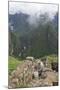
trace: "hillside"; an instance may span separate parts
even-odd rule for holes
[[[17,14],[19,13],[13,15],[9,15],[9,24],[10,22],[9,29],[9,34],[11,37],[9,39],[10,53],[11,55],[11,51],[13,55],[18,56],[20,55],[21,57],[25,57],[29,55],[36,57],[38,57],[50,54],[57,54],[58,52],[58,16],[57,13],[54,17],[54,19],[50,20],[49,17],[48,18],[46,14],[40,16],[39,18],[39,22],[35,23],[39,25],[36,27],[34,25],[30,25],[28,21],[27,20],[30,16],[26,14],[22,13]],[[11,30],[11,25],[13,28],[13,30]],[[13,49],[13,53],[12,51]]]

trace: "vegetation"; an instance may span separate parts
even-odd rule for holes
[[[13,55],[17,57],[19,56],[23,58],[24,58],[29,55],[30,56],[34,56],[36,58],[42,57],[46,55],[55,54],[57,55],[58,53],[58,14],[55,15],[54,19],[50,20],[50,17],[49,19],[48,15],[45,14],[40,16],[39,20],[40,18],[40,20],[38,24],[38,27],[35,28],[33,24],[33,26],[29,26],[29,23],[27,22],[26,21],[29,16],[25,14],[21,13],[20,14],[10,15],[9,16],[9,22],[13,21],[11,22],[13,22],[14,30],[12,31],[10,27],[9,30],[9,55]],[[44,18],[41,18],[42,17]]]
[[[15,70],[18,65],[22,63],[22,60],[20,60],[17,58],[15,58],[11,56],[9,56],[8,66],[9,72],[10,73],[14,70]]]
[[[48,57],[48,61],[51,63],[52,62],[58,62],[58,56],[56,55],[49,55],[51,56],[46,56]]]

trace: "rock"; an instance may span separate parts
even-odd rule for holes
[[[58,72],[58,63],[56,62],[52,62],[51,65],[52,70],[56,70],[54,71]]]
[[[45,83],[44,81],[43,86],[52,86],[52,83],[46,82]]]
[[[13,72],[12,70],[11,76],[15,76],[14,75],[16,71],[15,69]]]
[[[52,82],[53,84],[53,86],[58,86],[58,82],[54,81],[56,82]]]
[[[11,89],[12,89],[12,86],[9,85],[8,88]]]
[[[41,77],[43,79],[45,79],[47,76],[48,75],[44,72],[42,72]]]
[[[13,78],[12,81],[12,83],[17,84],[19,82],[18,78]]]
[[[34,75],[35,78],[38,78],[38,71],[34,71],[33,75]]]
[[[40,59],[37,63],[37,61],[33,61],[33,64],[31,60],[29,61],[30,60],[25,60],[22,64],[17,67],[16,70],[13,71],[9,77],[9,87],[12,88],[20,87],[24,87],[24,85],[28,87],[39,86],[52,86],[54,81],[58,81],[54,79],[57,78],[58,77],[57,73],[58,74],[57,72],[52,72],[54,71],[50,68],[44,67],[45,66],[41,63],[39,62],[41,62]],[[40,77],[39,75],[40,73]],[[56,73],[56,77],[55,76]]]
[[[28,56],[27,55],[26,60],[34,60],[34,57],[30,56]]]

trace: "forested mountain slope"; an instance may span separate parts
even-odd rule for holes
[[[36,28],[34,24],[32,25],[29,24],[28,19],[30,16],[26,14],[22,13],[17,14],[19,13],[13,15],[9,15],[9,54],[12,55],[18,56],[25,57],[29,55],[36,57],[38,57],[50,54],[57,54],[58,52],[58,16],[57,12],[53,19],[50,19],[49,16],[48,18],[46,14],[42,15],[40,15],[38,21],[37,20],[35,24],[38,26]]]

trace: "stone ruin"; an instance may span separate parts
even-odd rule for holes
[[[30,60],[24,60],[23,63],[19,65],[19,66],[16,68],[16,70],[15,70],[11,73],[11,75],[9,76],[9,85],[8,86],[9,86],[9,88],[18,88],[21,87],[22,88],[22,87],[33,87],[33,86],[52,86],[54,84],[50,83],[51,80],[49,81],[49,79],[47,78],[48,76],[51,77],[48,75],[49,72],[47,74],[46,71],[49,71],[50,70],[50,71],[53,71],[51,69],[46,68],[45,66],[43,68],[41,68],[40,63],[41,63],[41,60],[40,59],[37,60],[37,59],[33,61]],[[53,81],[52,82],[54,82],[53,78],[56,79],[54,77],[52,78]],[[55,74],[53,74],[53,72],[52,72],[53,75],[55,75]],[[49,81],[49,83],[47,81]],[[45,80],[46,79],[46,80]],[[45,80],[45,81],[44,81]]]

